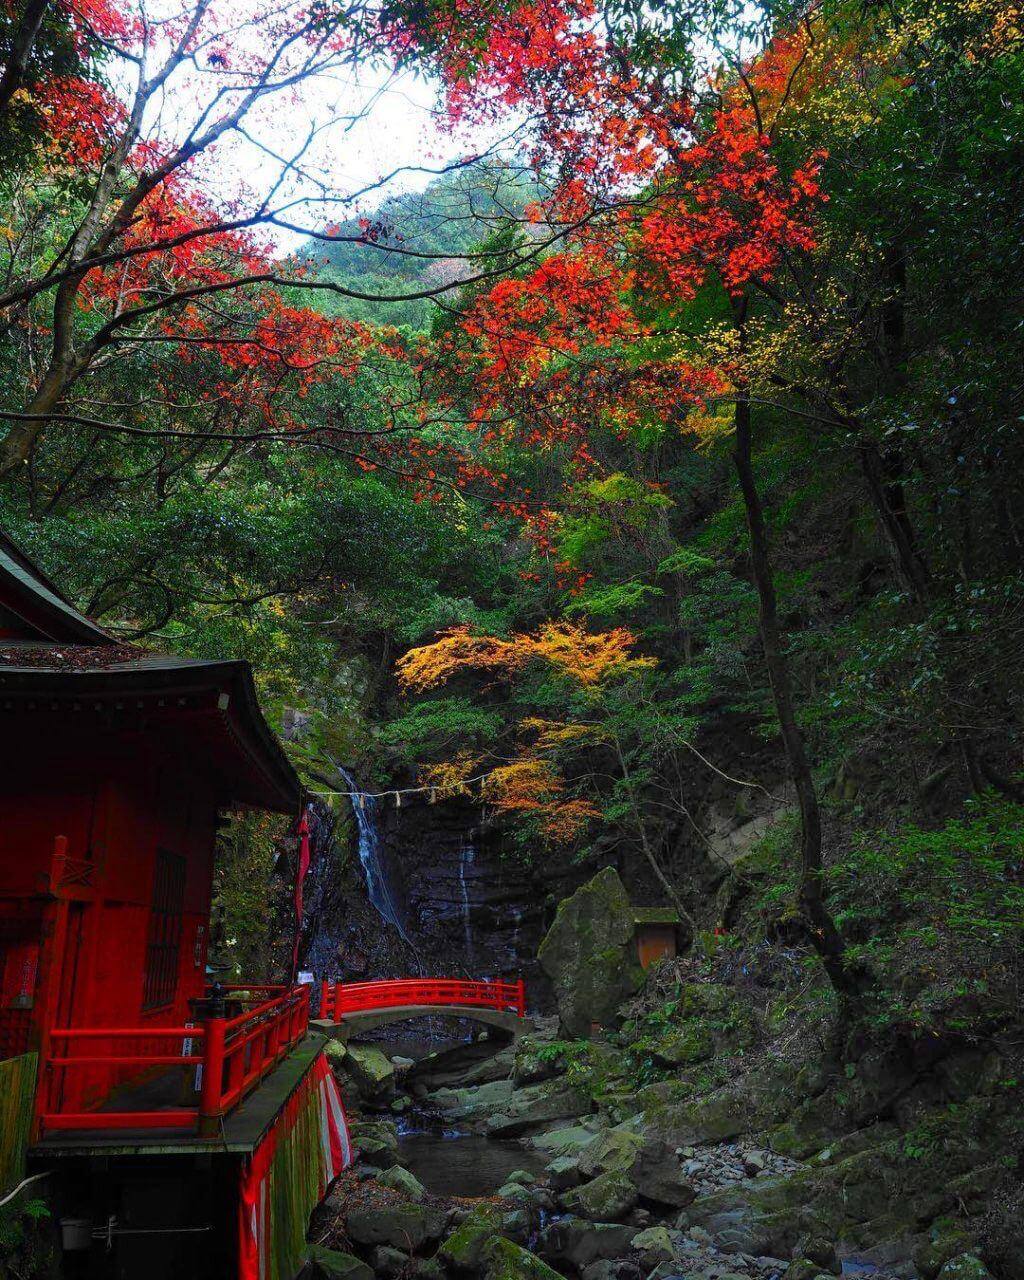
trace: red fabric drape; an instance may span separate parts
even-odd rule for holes
[[[275,1225],[271,1195],[271,1168],[280,1145],[294,1129],[304,1108],[314,1108],[319,1141],[316,1151],[308,1154],[318,1162],[318,1195],[321,1200],[338,1174],[352,1163],[352,1151],[345,1113],[336,1082],[325,1054],[320,1053],[252,1155],[242,1166],[238,1226],[239,1280],[269,1280],[274,1272],[273,1253]]]

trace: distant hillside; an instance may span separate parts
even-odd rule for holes
[[[315,266],[316,274],[371,294],[397,294],[465,278],[473,268],[460,256],[476,248],[505,223],[509,215],[518,216],[538,191],[522,173],[491,166],[475,165],[438,178],[421,191],[392,196],[360,217],[347,219],[337,228],[339,235],[366,236],[370,243],[338,242],[327,243],[311,239],[296,255],[303,263]],[[420,329],[427,327],[434,304],[428,299],[384,305],[322,294],[317,303],[327,312],[379,323],[384,322]]]

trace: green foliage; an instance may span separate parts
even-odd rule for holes
[[[264,982],[278,981],[281,975],[276,972],[277,944],[281,935],[281,914],[290,900],[288,876],[278,881],[280,894],[276,901],[273,891],[275,866],[280,853],[280,842],[285,833],[286,819],[250,812],[235,815],[219,837],[214,892],[210,961],[230,974],[228,982],[244,980]]]

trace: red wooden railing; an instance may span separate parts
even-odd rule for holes
[[[493,1009],[517,1013],[521,1018],[525,1016],[525,985],[523,981],[505,982],[494,980],[463,980],[447,978],[415,978],[356,983],[323,983],[321,989],[320,1017],[338,1021],[347,1014],[407,1006],[456,1006]]]
[[[226,989],[232,1002],[252,1005],[236,1016],[207,1016],[195,1026],[94,1027],[54,1028],[49,1033],[49,1052],[41,1066],[36,1108],[38,1135],[56,1131],[186,1128],[198,1128],[201,1133],[215,1133],[222,1117],[236,1107],[306,1034],[309,1018],[310,986],[293,987],[247,986]],[[132,1068],[128,1075],[143,1079],[169,1067],[202,1068],[198,1105],[154,1110],[108,1109],[78,1110],[64,1104],[65,1085],[78,1071]],[[100,1106],[113,1107],[113,1099]],[[73,1100],[79,1091],[70,1090]]]

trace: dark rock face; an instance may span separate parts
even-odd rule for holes
[[[388,862],[398,878],[409,930],[427,972],[474,976],[525,976],[533,992],[537,972],[533,958],[544,930],[543,893],[528,875],[502,857],[501,843],[494,833],[478,828],[479,810],[471,804],[455,801],[432,804],[420,801],[399,808],[383,803],[381,810],[382,844]]]
[[[386,796],[375,803],[373,815],[378,837],[376,855],[406,937],[368,901],[366,873],[359,856],[359,832],[345,801],[340,801],[337,815],[323,805],[315,808],[312,825],[312,862],[305,893],[306,905],[301,964],[318,976],[354,981],[423,974],[526,977],[531,1004],[545,1003],[546,986],[533,959],[544,931],[545,889],[502,858],[499,839],[476,828],[479,817],[476,807],[458,801],[430,804],[423,800],[406,801],[400,809]]]

